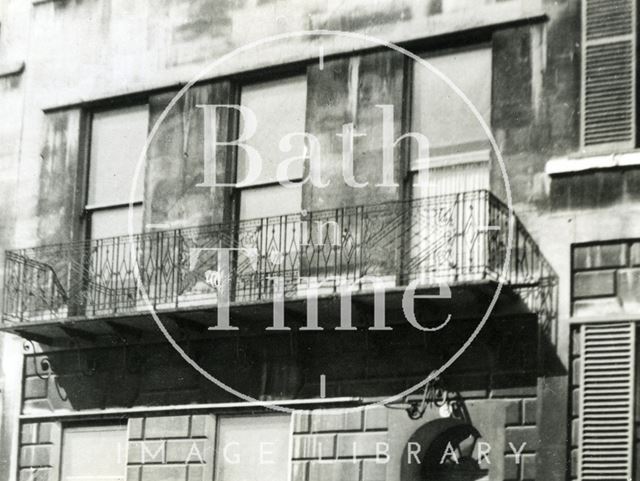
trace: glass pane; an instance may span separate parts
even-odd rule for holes
[[[302,190],[301,187],[291,188],[286,188],[278,184],[270,186],[242,189],[240,196],[240,219],[243,220],[300,213],[301,207]]]
[[[475,162],[465,163],[444,167],[422,169],[416,172],[413,176],[414,180],[413,193],[413,198],[420,198],[437,195],[445,195],[489,189],[490,183],[490,173],[488,167],[488,162]]]
[[[95,211],[91,215],[91,238],[96,239],[126,235],[129,235],[128,224],[129,206],[121,207]],[[133,235],[142,232],[142,222],[143,210],[141,205],[133,206]]]
[[[633,266],[640,266],[640,242],[637,242],[631,245],[630,254],[631,264]]]
[[[629,268],[617,271],[618,295],[626,311],[631,312],[638,312],[640,309],[640,268]]]
[[[611,244],[577,247],[574,251],[574,268],[578,269],[601,268],[626,266],[626,246],[623,242],[619,244]]]
[[[414,65],[414,83],[412,103],[412,131],[424,134],[429,140],[432,157],[484,149],[488,148],[487,136],[475,116],[467,105],[452,89],[447,82],[429,69],[419,64]],[[479,112],[485,121],[490,125],[491,103],[491,85],[492,69],[491,48],[469,51],[444,55],[424,57],[429,63],[447,77],[464,93]]]
[[[148,125],[148,105],[144,105],[110,111],[94,113],[92,124],[89,174],[89,205],[100,205],[121,204],[129,201],[136,164],[146,142]],[[142,171],[137,179],[135,200],[142,200],[144,176]]]
[[[305,150],[304,142],[301,137],[297,137],[291,144],[291,150],[285,153],[280,150],[279,142],[285,135],[297,132],[305,132],[306,82],[306,76],[297,77],[243,87],[241,97],[241,105],[250,108],[255,114],[257,123],[256,132],[246,143],[256,149],[262,158],[262,169],[259,179],[251,184],[267,183],[276,181],[277,166],[281,161],[295,157],[303,157]],[[242,182],[247,177],[247,161],[244,149],[238,148],[238,181]],[[288,179],[298,179],[302,177],[304,165],[302,160],[289,167],[288,173]],[[240,127],[240,132],[244,132],[244,124],[241,118]]]
[[[286,415],[229,417],[223,417],[219,419],[218,444],[216,451],[216,481],[284,481],[288,480],[290,429],[290,417]]]
[[[125,479],[127,450],[126,426],[99,426],[97,427],[67,428],[63,430],[62,449],[62,472],[61,481],[77,481],[83,479],[95,481],[116,481]]]
[[[574,275],[573,296],[578,298],[601,296],[611,296],[615,295],[615,271],[607,270],[608,271],[579,272]]]

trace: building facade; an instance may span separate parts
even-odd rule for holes
[[[2,423],[0,427],[0,480],[120,479],[130,481],[167,480],[501,480],[633,479],[638,465],[636,328],[640,309],[640,188],[636,99],[637,0],[349,0],[141,0],[5,0],[0,11],[0,154],[2,279]]]

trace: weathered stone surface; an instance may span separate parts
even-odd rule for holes
[[[147,418],[145,422],[145,439],[170,438],[186,438],[189,434],[189,417],[185,415],[180,416],[173,416],[151,417]]]
[[[141,472],[141,466],[127,466],[127,474],[126,481],[138,481],[140,480]]]
[[[190,465],[188,468],[188,475],[187,480],[190,481],[203,481],[203,479],[205,471],[204,466],[200,465]]]
[[[376,462],[376,460],[364,459],[362,466],[362,481],[386,481],[386,469],[387,465],[382,462]]]
[[[376,456],[376,443],[385,443],[388,439],[387,433],[383,432],[373,432],[369,433],[342,433],[338,435],[337,442],[337,457],[347,457]]]
[[[47,379],[42,379],[39,377],[32,377],[26,379],[24,385],[24,398],[27,399],[44,398],[47,394]]]
[[[305,461],[300,462],[294,461],[292,464],[292,481],[306,481],[308,474],[308,468],[309,462]]]
[[[404,57],[395,51],[380,52],[325,62],[322,69],[316,64],[309,67],[307,71],[308,84],[307,117],[306,131],[318,137],[322,151],[323,178],[332,183],[321,189],[308,184],[303,187],[303,208],[310,210],[326,209],[400,199],[400,188],[374,187],[382,182],[382,109],[375,105],[392,105],[394,109],[393,138],[398,138],[402,132],[403,105],[402,98],[404,75]],[[357,133],[365,133],[367,137],[359,137],[354,140],[354,177],[358,183],[369,182],[368,186],[356,190],[345,183],[342,168],[342,156],[343,148],[341,136],[343,125],[353,123]],[[399,146],[394,152],[394,167],[395,181],[399,184],[404,175]]]
[[[537,409],[538,403],[536,399],[525,399],[523,402],[523,407],[524,413],[523,420],[524,424],[531,425],[536,424],[537,416]]]
[[[21,469],[19,475],[19,481],[48,481],[52,479],[53,473],[53,468],[30,468],[28,469]]]
[[[349,431],[358,430],[362,429],[362,411],[349,410],[344,413],[326,412],[325,413],[318,411],[313,414],[311,421],[311,432]]]
[[[203,437],[207,435],[207,423],[209,416],[205,415],[194,415],[191,419],[191,430],[190,435],[193,439],[193,437]]]
[[[38,233],[39,240],[44,244],[54,244],[76,240],[79,233],[79,225],[75,220],[84,207],[79,179],[83,177],[84,167],[79,159],[79,150],[81,131],[81,111],[77,109],[69,109],[45,115],[45,134],[41,154],[39,194],[37,207]]]
[[[520,400],[516,401],[506,401],[506,412],[505,425],[520,425],[522,422],[522,404]]]
[[[201,463],[205,462],[205,445],[204,441],[199,441],[188,439],[186,440],[168,440],[166,444],[166,461],[169,463],[181,463],[185,464],[190,463]]]
[[[187,472],[187,465],[149,465],[142,467],[142,472],[141,481],[182,481],[186,480]]]
[[[147,223],[164,224],[176,228],[211,224],[230,219],[229,188],[211,188],[197,185],[203,183],[205,138],[204,129],[204,110],[197,105],[222,105],[231,104],[231,84],[225,81],[192,87],[168,113],[148,149],[146,184],[145,218]],[[218,146],[216,153],[217,183],[234,182],[229,176],[229,156],[231,151],[225,146]],[[150,125],[152,127],[177,92],[171,92],[152,96],[149,103],[150,115]],[[231,110],[218,108],[216,140],[225,141],[232,130],[230,127]]]
[[[294,459],[307,459],[311,458],[316,459],[326,459],[335,457],[336,434],[313,434],[311,435],[298,435],[294,437],[293,455]]]
[[[331,462],[311,461],[309,465],[309,472],[308,481],[324,481],[331,480],[352,481],[359,481],[361,465],[359,460],[355,462],[350,461],[340,461],[336,460]]]
[[[529,455],[522,455],[522,462],[523,465],[522,470],[522,479],[526,481],[531,481],[536,479],[536,454],[531,454]]]
[[[493,86],[494,96],[492,112],[492,126],[497,127],[520,127],[530,124],[533,112],[532,93],[531,26],[526,26],[496,31],[493,36]]]
[[[310,426],[311,417],[309,413],[301,412],[293,412],[294,420],[294,433],[305,433],[309,432]]]
[[[60,434],[60,425],[52,422],[43,422],[39,424],[38,433],[38,442],[44,444],[49,443],[53,443]]]
[[[165,463],[167,458],[166,451],[166,441],[155,441],[146,440],[142,441],[130,442],[128,446],[128,464],[161,464]]]
[[[380,406],[364,410],[365,426],[365,430],[383,430],[388,428],[388,412],[386,407]]]
[[[522,457],[519,458],[519,464],[516,463],[516,456],[512,455],[505,455],[504,460],[504,477],[505,481],[516,481],[520,479],[521,466],[522,462]]]
[[[507,450],[510,442],[518,451],[524,444],[524,447],[521,452],[524,453],[528,453],[535,452],[538,448],[540,440],[538,430],[536,426],[527,426],[517,427],[515,426],[506,428],[506,436]]]
[[[38,423],[24,423],[21,427],[21,434],[20,438],[21,440],[21,444],[36,444],[38,441]]]
[[[128,424],[129,439],[135,440],[143,438],[143,428],[144,418],[130,418]]]
[[[20,467],[38,467],[51,466],[52,461],[51,458],[51,449],[49,445],[33,445],[29,446],[23,446],[20,451]]]

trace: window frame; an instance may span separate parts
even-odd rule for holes
[[[304,114],[305,120],[305,133],[306,131],[306,119],[308,104],[308,86],[307,65],[306,63],[301,66],[294,65],[284,70],[280,70],[262,75],[247,76],[244,80],[240,79],[234,83],[236,104],[242,106],[242,93],[245,88],[257,85],[292,79],[296,77],[304,77],[306,93],[305,98],[305,110]],[[248,190],[254,190],[281,185],[277,180],[270,182],[262,182],[250,185],[237,187],[238,178],[239,147],[235,146],[231,157],[232,173],[233,181],[235,185],[232,189],[231,196],[231,201],[233,218],[236,223],[246,220],[256,219],[253,216],[246,219],[241,219],[241,196],[243,191]],[[230,122],[231,130],[235,139],[240,131],[241,120],[239,114],[233,115]],[[302,180],[304,176],[304,169],[302,176],[289,179],[294,182]]]
[[[428,62],[430,57],[453,55],[457,53],[467,53],[486,49],[490,52],[491,62],[491,78],[489,94],[490,113],[486,123],[492,128],[492,117],[494,106],[494,47],[491,33],[470,39],[461,38],[456,41],[411,50],[413,54]],[[472,150],[457,154],[448,154],[432,157],[430,148],[428,169],[460,167],[477,161],[485,164],[490,181],[490,164],[493,156],[490,144],[487,149]],[[403,152],[405,178],[403,184],[403,198],[411,200],[417,199],[414,185],[423,168],[413,166],[413,159],[415,144],[410,140],[404,140],[401,145]],[[415,113],[413,107],[415,92],[415,60],[409,60],[405,69],[405,76],[406,80],[403,94],[406,113],[403,119],[403,131],[413,131],[413,126]]]
[[[617,298],[618,288],[617,271],[623,269],[636,268],[640,268],[640,263],[636,264],[632,263],[632,246],[636,244],[640,244],[640,238],[624,238],[620,239],[614,239],[602,241],[591,241],[571,244],[570,251],[570,311],[572,316],[576,314],[574,305],[576,301],[604,299],[613,299]],[[625,245],[625,264],[616,266],[576,268],[575,261],[575,254],[576,250],[582,248],[610,246],[613,245]],[[614,295],[601,295],[577,296],[574,294],[575,284],[575,276],[577,273],[590,272],[604,272],[607,271],[614,271],[613,283]]]
[[[82,175],[83,183],[81,187],[83,193],[80,216],[81,222],[82,239],[89,241],[99,239],[92,237],[92,221],[93,213],[98,212],[112,211],[130,206],[143,208],[146,184],[144,170],[143,175],[141,199],[133,202],[123,202],[110,204],[90,203],[91,175],[92,162],[91,153],[93,138],[93,123],[96,114],[107,112],[115,112],[126,109],[146,106],[147,116],[147,132],[149,125],[150,116],[149,107],[149,98],[145,96],[141,98],[137,97],[133,99],[116,103],[111,102],[106,105],[97,106],[85,110],[83,120],[85,124],[81,134],[83,138],[82,155],[82,160],[81,164],[83,169]],[[141,219],[144,225],[144,211]],[[144,231],[144,226],[140,232]]]

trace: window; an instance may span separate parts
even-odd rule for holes
[[[284,481],[288,480],[289,460],[289,450],[291,434],[290,415],[270,415],[261,417],[251,416],[220,417],[218,421],[218,439],[216,453],[216,481]]]
[[[127,432],[125,425],[106,425],[104,426],[80,427],[68,427],[63,430],[62,445],[61,481],[79,481],[83,480],[102,481],[125,481],[126,475]]]
[[[597,244],[579,245],[573,247],[572,295],[574,315],[597,315],[606,313],[625,312],[636,312],[640,307],[640,240],[628,241],[627,240]]]
[[[94,239],[128,234],[128,215],[132,184],[137,162],[146,141],[148,125],[148,109],[145,105],[93,113],[91,129],[91,142],[89,168],[88,200],[86,209],[90,216],[90,237]],[[142,207],[144,175],[138,176],[135,188],[134,232],[142,232]]]
[[[637,23],[636,0],[605,1],[601,0],[583,0],[582,5],[582,63],[581,138],[583,148],[607,150],[613,148],[627,149],[636,147],[636,103]]]
[[[458,228],[454,214],[456,197],[449,195],[489,188],[489,172],[490,145],[485,132],[479,121],[464,100],[453,90],[448,82],[423,65],[414,64],[411,131],[426,136],[429,142],[429,163],[416,163],[417,155],[411,154],[410,177],[413,199],[428,199],[415,202],[411,212],[412,218],[409,245],[411,256],[407,263],[411,278],[429,284],[446,279],[451,272],[451,265],[460,265],[461,257],[451,243]],[[491,48],[477,48],[472,50],[443,53],[424,57],[432,66],[462,91],[488,124],[490,124],[492,55]],[[416,140],[411,140],[411,149],[415,150]],[[436,207],[422,208],[423,202]]]
[[[414,187],[414,198],[431,195],[440,195],[489,188],[489,171],[488,164],[490,148],[486,133],[469,107],[454,91],[448,83],[426,67],[416,64],[414,68],[412,106],[412,131],[425,135],[429,141],[430,161],[427,165],[418,165],[413,159],[411,167],[415,183],[426,187]],[[482,116],[486,123],[490,126],[491,102],[492,55],[490,47],[471,50],[426,56],[426,60],[462,91]]]
[[[638,418],[637,399],[638,390],[637,379],[638,355],[637,328],[635,323],[624,322],[606,323],[593,323],[589,322],[579,327],[577,339],[579,343],[579,363],[575,357],[572,384],[580,386],[573,393],[574,404],[572,412],[577,414],[578,428],[575,432],[578,450],[577,479],[620,480],[634,479],[634,452],[639,446],[636,435]]]
[[[248,186],[239,189],[240,220],[298,213],[301,208],[301,187],[286,188],[278,183],[276,175],[278,163],[293,157],[302,157],[305,151],[304,142],[301,137],[292,140],[290,152],[282,152],[279,147],[280,140],[286,135],[297,132],[301,133],[305,131],[306,89],[306,76],[297,76],[291,78],[264,83],[249,85],[242,88],[241,97],[241,105],[251,109],[255,114],[257,122],[256,132],[246,143],[255,148],[262,158],[262,167],[260,177]],[[242,182],[247,177],[247,159],[244,149],[238,149],[238,181]],[[302,179],[304,165],[302,160],[289,168],[287,178],[293,181]],[[240,133],[245,129],[241,120]]]

